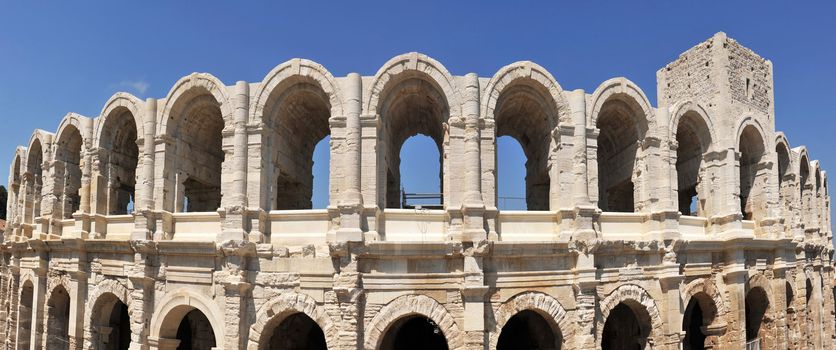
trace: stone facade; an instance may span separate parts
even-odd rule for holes
[[[211,74],[195,73],[180,79],[165,98],[140,100],[124,92],[114,95],[95,119],[68,113],[54,133],[36,129],[27,147],[17,148],[9,179],[9,224],[3,238],[0,284],[0,339],[7,349],[393,349],[397,348],[502,349],[682,349],[833,349],[836,338],[828,177],[804,147],[793,148],[775,127],[772,64],[720,32],[658,71],[658,107],[653,106],[639,87],[624,78],[609,79],[592,92],[563,90],[549,71],[529,61],[503,66],[493,77],[453,76],[434,59],[414,52],[392,58],[373,76],[334,77],[320,64],[298,58],[279,65],[260,82],[225,85]],[[400,209],[400,150],[404,140],[419,133],[432,137],[441,152],[442,209]],[[526,211],[497,210],[496,137],[517,138],[526,154]],[[311,209],[313,147],[330,134],[330,205],[322,210]]]

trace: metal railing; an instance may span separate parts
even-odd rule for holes
[[[443,193],[407,193],[402,187],[401,192],[401,209],[413,209],[417,208],[430,209],[443,209]],[[416,203],[416,201],[429,201],[429,203]]]
[[[754,339],[746,342],[745,349],[746,350],[761,350],[760,341],[759,337]]]

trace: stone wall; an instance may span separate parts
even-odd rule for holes
[[[516,348],[569,349],[613,348],[626,345],[649,349],[740,349],[757,342],[764,349],[831,349],[836,341],[830,208],[827,175],[803,147],[792,148],[784,135],[774,130],[772,64],[720,32],[657,72],[659,104],[654,107],[639,87],[623,77],[607,80],[591,93],[564,90],[545,68],[528,61],[509,64],[491,77],[453,76],[439,62],[417,52],[394,57],[373,76],[335,77],[314,61],[295,59],[277,66],[261,82],[225,84],[208,73],[195,73],[179,80],[165,98],[140,100],[124,92],[114,95],[95,119],[69,113],[54,133],[36,130],[27,146],[18,148],[10,168],[8,222],[0,253],[0,341],[8,349],[207,349],[381,349],[404,348],[497,349]],[[440,153],[442,209],[400,208],[400,146],[418,132],[434,138]],[[526,156],[526,212],[497,209],[496,137],[511,136],[520,142]],[[312,147],[330,134],[329,206],[311,209]]]

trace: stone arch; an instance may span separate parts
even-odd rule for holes
[[[450,116],[462,116],[460,92],[453,77],[441,63],[426,55],[414,52],[394,56],[382,66],[375,75],[368,91],[368,98],[365,102],[363,110],[370,115],[376,115],[380,106],[380,99],[386,86],[395,78],[405,72],[423,72],[425,76],[443,92],[450,109]]]
[[[660,343],[664,334],[663,324],[660,312],[654,300],[646,290],[640,286],[633,284],[623,284],[614,290],[602,300],[599,304],[601,315],[596,328],[596,341],[600,347],[605,323],[613,309],[620,304],[626,304],[633,312],[638,317],[647,317],[646,324],[640,325],[644,333],[648,334],[647,338],[649,342]]]
[[[144,122],[143,122],[145,102],[130,93],[124,92],[117,92],[106,101],[99,116],[94,122],[93,143],[94,147],[102,147],[102,136],[109,119],[116,115],[126,112],[130,114],[133,118],[134,124],[137,131],[137,135],[144,135]]]
[[[591,186],[591,197],[595,199],[600,209],[604,211],[627,212],[643,212],[651,205],[648,178],[649,171],[644,150],[654,144],[658,147],[658,142],[647,142],[651,136],[658,141],[653,108],[640,88],[625,78],[613,78],[602,83],[591,96],[587,117],[587,126],[598,130],[597,136],[592,137],[590,141],[597,151],[597,162],[591,163],[590,172],[591,184],[598,183]]]
[[[150,325],[150,337],[156,339],[176,339],[179,325],[183,318],[192,310],[198,310],[208,319],[214,333],[216,346],[222,349],[225,340],[224,325],[224,315],[213,300],[201,294],[185,288],[181,288],[165,294],[162,298],[152,314]]]
[[[395,57],[389,61],[378,71],[369,87],[364,109],[367,114],[380,118],[380,132],[378,136],[377,161],[381,166],[379,182],[386,184],[380,197],[384,208],[398,208],[402,207],[401,196],[400,152],[406,140],[419,134],[425,135],[432,139],[436,146],[439,154],[439,188],[441,203],[435,206],[443,206],[449,198],[449,160],[449,136],[452,128],[457,133],[463,121],[460,93],[455,81],[448,71],[439,63],[425,55],[413,52]]]
[[[251,123],[260,123],[265,127],[265,145],[262,149],[264,160],[270,164],[266,166],[269,192],[262,204],[267,210],[309,209],[313,207],[312,199],[313,189],[313,154],[317,145],[332,134],[332,130],[343,116],[342,98],[340,89],[333,76],[321,65],[312,61],[301,59],[292,59],[274,68],[264,79],[254,96],[254,103],[250,117]],[[332,143],[329,158],[342,149],[337,138]],[[336,184],[329,184],[331,198],[335,197]],[[331,172],[335,172],[334,168],[339,162],[330,162]]]
[[[98,164],[93,180],[99,182],[96,187],[98,193],[92,194],[97,207],[96,211],[102,214],[129,214],[130,203],[136,203],[136,189],[138,176],[141,165],[140,159],[143,147],[140,142],[144,143],[144,103],[134,96],[124,92],[120,92],[113,95],[105,105],[100,116],[96,121],[94,127],[94,146],[97,150]]]
[[[231,100],[228,95],[226,87],[219,79],[208,73],[193,73],[178,80],[167,94],[162,111],[157,117],[157,135],[169,135],[170,133],[168,122],[178,103],[188,102],[192,99],[203,94],[208,94],[212,96],[221,109],[225,127],[232,128],[232,115],[233,109],[231,105]]]
[[[323,332],[328,350],[337,348],[338,329],[335,325],[336,323],[322,308],[317,306],[317,302],[308,295],[296,293],[287,293],[274,298],[258,309],[255,316],[256,320],[250,328],[247,350],[267,349],[263,346],[269,341],[273,331],[288,317],[298,313],[304,314],[315,322]]]
[[[813,160],[811,163],[813,174],[813,214],[815,218],[815,228],[818,228],[820,236],[825,229],[823,225],[824,223],[824,195],[822,189],[822,183],[823,173],[820,162],[819,160]]]
[[[46,303],[44,331],[42,344],[48,349],[69,349],[69,344],[73,342],[70,338],[70,309],[73,301],[69,291],[73,289],[68,288],[68,282],[62,277],[55,277],[48,279],[48,293],[45,299]]]
[[[16,331],[16,341],[17,349],[26,350],[30,349],[31,335],[34,328],[39,328],[32,322],[33,310],[35,307],[34,289],[35,283],[31,274],[21,274],[20,279],[20,289],[18,292],[18,303]]]
[[[798,176],[798,182],[799,186],[798,193],[798,206],[800,209],[800,228],[804,231],[813,227],[812,219],[813,207],[814,187],[810,161],[808,152],[805,146],[801,146],[793,149],[794,153],[797,154],[798,160],[796,169]]]
[[[565,316],[568,314],[558,300],[551,296],[540,292],[523,292],[513,297],[506,301],[496,310],[494,318],[495,322],[490,334],[490,349],[496,349],[500,334],[503,328],[512,317],[520,312],[528,310],[533,311],[540,315],[551,327],[554,334],[560,336],[562,340],[562,344],[574,344],[572,335],[574,334],[573,324],[570,318]]]
[[[88,295],[85,309],[84,328],[85,348],[98,348],[93,346],[98,339],[98,330],[94,327],[107,325],[110,318],[110,311],[106,311],[106,306],[111,306],[117,301],[129,307],[133,301],[130,292],[126,286],[118,280],[110,279],[105,279],[97,284],[90,295]],[[135,320],[130,319],[131,313],[129,312],[129,319],[132,324]]]
[[[84,161],[83,155],[92,141],[88,137],[88,127],[93,120],[75,113],[69,113],[62,120],[54,139],[53,168],[54,194],[58,201],[57,208],[58,212],[52,215],[64,219],[71,219],[74,212],[80,209],[81,201],[82,169]]]
[[[670,125],[668,139],[676,143],[676,162],[675,167],[677,175],[677,183],[676,187],[679,211],[684,215],[711,216],[711,202],[709,195],[712,191],[704,185],[702,179],[710,177],[707,173],[708,169],[705,164],[705,155],[714,149],[713,144],[717,139],[713,123],[707,111],[700,105],[691,101],[688,101],[674,106]],[[696,198],[696,211],[692,210],[691,205]]]
[[[639,107],[641,113],[640,118],[637,122],[641,124],[639,127],[644,128],[646,132],[656,130],[655,114],[652,106],[645,94],[635,83],[623,77],[616,77],[608,80],[600,84],[596,89],[591,96],[591,107],[587,114],[587,125],[592,126],[596,125],[602,109],[605,103],[615,98],[625,99]]]
[[[449,349],[454,350],[463,349],[465,335],[460,329],[453,316],[447,311],[445,307],[432,298],[424,295],[411,294],[398,297],[386,304],[372,319],[365,327],[365,333],[364,348],[368,350],[378,349],[381,342],[392,324],[405,317],[416,315],[421,315],[429,318],[438,325],[447,340]]]
[[[683,300],[683,305],[687,305],[696,294],[701,293],[709,297],[710,302],[714,305],[710,307],[714,312],[714,316],[722,316],[728,312],[726,305],[714,281],[708,278],[698,278],[682,286],[683,287],[681,293]],[[705,302],[709,302],[709,300],[700,300],[701,303]],[[706,303],[704,306],[709,307]]]
[[[774,332],[773,325],[771,321],[775,319],[774,314],[774,299],[769,279],[765,276],[761,274],[756,274],[749,278],[746,284],[745,302],[744,300],[746,311],[746,341],[756,338],[760,338],[764,341],[770,341],[764,336]],[[773,348],[767,344],[764,348]]]
[[[163,209],[175,212],[213,212],[222,206],[223,187],[225,183],[224,163],[231,162],[232,147],[223,141],[233,128],[231,100],[223,83],[212,75],[205,73],[194,73],[179,80],[174,86],[166,98],[162,113],[158,115],[158,134],[171,142],[165,144],[166,162],[162,165],[166,176],[162,192],[163,202]]]
[[[554,166],[554,155],[550,154],[555,148],[552,131],[560,124],[571,124],[571,113],[560,86],[552,75],[544,68],[530,61],[520,61],[501,68],[491,79],[487,85],[481,100],[481,119],[486,120],[493,120],[493,128],[488,128],[482,133],[493,133],[494,145],[499,137],[508,136],[516,140],[522,148],[526,158],[526,205],[528,210],[548,210],[551,202],[550,194],[555,192],[560,180],[551,178],[550,168]],[[493,183],[497,183],[498,172],[494,172],[494,178],[487,180]]]
[[[253,95],[254,99],[249,118],[251,124],[263,122],[262,118],[270,96],[275,91],[281,91],[305,79],[316,82],[328,97],[331,116],[343,116],[342,93],[332,74],[322,65],[311,60],[294,58],[276,66],[266,75]]]
[[[753,116],[749,115],[737,126],[735,148],[739,159],[738,164],[739,171],[737,192],[740,203],[740,211],[744,219],[758,221],[767,215],[767,206],[766,201],[768,197],[771,173],[764,165],[769,162],[770,143],[762,126]]]
[[[35,218],[41,216],[42,189],[44,184],[44,174],[43,167],[44,163],[51,160],[51,151],[53,134],[37,129],[33,133],[28,144],[24,166],[24,174],[22,177],[24,191],[22,213],[23,211],[23,218],[22,222],[29,224],[34,224]],[[31,232],[27,232],[26,235],[31,237]]]
[[[12,162],[9,169],[9,174],[8,183],[9,185],[7,203],[7,217],[8,225],[6,237],[17,234],[17,226],[21,220],[20,213],[22,206],[20,202],[21,198],[23,163],[26,153],[26,148],[18,146],[15,151]]]

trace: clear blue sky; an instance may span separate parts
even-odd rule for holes
[[[54,131],[63,115],[70,111],[96,117],[108,97],[121,89],[142,97],[164,97],[176,79],[195,71],[210,72],[231,86],[236,80],[259,81],[276,65],[296,56],[317,60],[338,77],[353,71],[372,76],[385,61],[402,52],[419,51],[440,60],[455,76],[473,72],[489,77],[504,65],[520,60],[532,60],[548,68],[565,90],[580,88],[590,91],[609,77],[625,76],[641,86],[655,106],[656,97],[655,72],[683,51],[722,30],[774,63],[777,128],[787,134],[792,146],[807,145],[813,158],[822,160],[825,170],[836,169],[835,137],[836,97],[836,5],[832,3],[803,3],[748,1],[689,2],[669,1],[635,1],[614,3],[509,1],[503,2],[449,1],[335,1],[324,5],[301,1],[260,4],[253,2],[62,2],[47,4],[40,2],[6,2],[0,6],[0,179],[5,182],[14,147],[25,144],[35,127]],[[524,196],[518,150],[500,150],[501,164],[518,163],[499,176],[511,184],[502,195]],[[404,181],[418,191],[433,190],[423,179],[437,179],[437,169],[417,167],[428,174]],[[405,155],[414,153],[418,139],[405,145]],[[438,155],[428,152],[417,154],[433,161]]]

